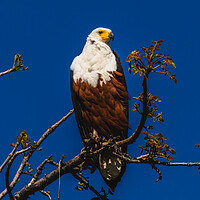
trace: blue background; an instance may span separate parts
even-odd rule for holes
[[[149,90],[161,99],[162,103],[158,105],[160,111],[163,111],[164,123],[155,125],[155,131],[160,131],[169,139],[167,143],[173,147],[177,153],[174,157],[174,161],[200,161],[200,150],[193,145],[200,143],[199,124],[199,78],[200,68],[199,64],[200,28],[199,22],[200,18],[199,8],[200,4],[197,0],[185,1],[172,0],[164,1],[149,0],[138,1],[134,0],[114,1],[89,1],[17,0],[0,0],[0,71],[4,71],[12,66],[14,56],[17,52],[23,56],[24,64],[29,67],[29,71],[16,72],[0,78],[0,88],[1,94],[0,103],[1,107],[0,116],[1,150],[0,163],[2,163],[12,149],[8,144],[16,142],[16,136],[25,129],[33,141],[39,139],[45,130],[65,115],[72,107],[70,92],[69,69],[74,57],[81,53],[87,36],[93,29],[100,26],[112,29],[115,37],[112,47],[119,55],[123,64],[130,95],[137,96],[141,91],[141,80],[138,75],[132,77],[128,72],[128,64],[124,61],[130,52],[143,46],[149,45],[151,41],[162,39],[166,42],[162,45],[163,53],[170,54],[177,66],[177,70],[169,69],[177,74],[178,83],[174,85],[173,81],[159,75],[152,75],[148,85]],[[156,184],[158,174],[148,165],[132,165],[127,166],[126,173],[116,189],[115,195],[109,198],[114,200],[131,199],[160,199],[164,200],[171,199],[193,199],[199,197],[199,187],[200,177],[196,167],[189,168],[183,167],[160,167],[164,179]],[[63,153],[67,160],[78,154],[83,146],[79,134],[74,114],[54,132],[42,145],[42,152],[35,152],[30,161],[34,169],[47,157],[52,153],[54,161],[59,161]],[[94,196],[92,192],[88,191],[78,192],[75,188],[78,181],[68,174],[61,178],[61,199],[88,199]],[[105,185],[97,170],[90,179],[92,185],[99,191]],[[141,135],[136,143],[130,146],[128,152],[133,157],[138,156],[140,151],[138,146],[144,143]],[[130,113],[131,134],[135,129],[139,121],[138,113]],[[15,187],[14,192],[18,191],[30,179],[25,174]],[[58,180],[50,185],[52,199],[57,199]],[[0,175],[0,190],[5,189],[5,169]],[[21,156],[12,168],[11,179],[18,166]],[[31,199],[46,199],[42,194],[36,193]],[[46,174],[55,168],[48,165],[45,169]],[[130,109],[133,108],[134,101],[130,100]]]

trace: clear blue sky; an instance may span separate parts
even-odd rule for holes
[[[13,73],[0,78],[0,86],[1,96],[0,101],[1,109],[0,116],[1,150],[0,164],[12,149],[8,144],[16,141],[16,136],[25,129],[33,141],[38,139],[46,129],[66,114],[72,107],[69,82],[69,67],[74,57],[81,53],[87,36],[93,29],[100,26],[112,29],[116,39],[112,44],[113,49],[117,51],[121,59],[127,80],[130,96],[137,96],[141,91],[141,80],[136,76],[132,77],[127,71],[128,65],[125,61],[128,54],[135,49],[139,50],[141,46],[149,45],[152,40],[164,39],[163,53],[170,54],[177,66],[176,72],[178,81],[177,86],[166,77],[152,76],[148,86],[152,93],[160,98],[162,102],[158,107],[164,114],[165,123],[156,126],[154,131],[160,131],[169,139],[168,143],[177,151],[173,161],[200,161],[200,150],[193,145],[200,143],[199,124],[199,77],[200,69],[199,65],[200,27],[199,21],[200,17],[199,8],[200,4],[197,0],[185,1],[170,0],[166,1],[145,0],[141,1],[130,0],[118,1],[89,1],[17,0],[0,0],[0,22],[1,26],[0,37],[0,71],[5,71],[12,65],[14,55],[18,53],[22,54],[25,63],[30,69],[26,71]],[[149,165],[128,165],[125,175],[116,189],[115,195],[110,197],[111,200],[148,199],[158,200],[177,199],[194,199],[199,197],[199,187],[200,177],[196,168],[166,167],[160,167],[164,179],[156,184],[157,174]],[[43,152],[36,152],[30,161],[34,167],[51,154],[55,155],[53,159],[58,162],[62,154],[66,155],[67,160],[78,154],[83,146],[81,142],[74,115],[63,124],[42,144]],[[61,199],[89,199],[94,195],[89,191],[78,192],[74,189],[78,182],[69,174],[62,177],[61,182]],[[139,150],[137,146],[143,144],[142,135],[135,144],[129,147],[128,151],[132,157],[139,155]],[[91,179],[91,183],[99,190],[105,185],[97,171]],[[135,130],[140,117],[135,113],[130,113],[131,132]],[[53,199],[57,198],[58,180],[47,188],[51,188],[51,195]],[[4,170],[0,175],[0,191],[5,188]],[[25,176],[18,183],[14,192],[22,187],[29,177]],[[37,193],[31,199],[46,199],[41,194]],[[54,167],[47,167],[45,173],[49,172]],[[130,109],[134,102],[130,100]],[[13,172],[18,165],[12,168]]]

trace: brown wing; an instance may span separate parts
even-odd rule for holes
[[[75,85],[73,78],[73,71],[71,71],[70,74],[70,78],[71,94],[72,100],[75,113],[76,119],[79,129],[82,140],[83,141],[88,138],[90,137],[89,134],[89,130],[86,122],[82,115],[83,111],[84,110],[82,101],[80,96],[79,95],[79,91],[78,93],[79,88],[74,87],[74,83]]]
[[[101,86],[100,83],[101,78],[99,75],[99,82],[96,88],[85,82],[82,82],[80,78],[76,83],[73,80],[72,87],[72,94],[73,102],[77,120],[81,134],[83,140],[84,139],[89,138],[89,133],[97,132],[99,137],[102,137],[108,140],[108,139],[112,137],[121,136],[121,139],[127,137],[128,125],[128,102],[129,96],[125,82],[124,76],[123,72],[115,71],[111,80]]]

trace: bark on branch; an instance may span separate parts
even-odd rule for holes
[[[30,183],[25,186],[19,191],[15,194],[15,200],[22,200],[26,199],[37,191],[42,191],[47,186],[59,178],[59,169],[57,166],[57,168],[48,174],[43,177],[39,179],[38,178],[30,181]],[[188,162],[190,163],[182,162],[163,162],[159,161],[149,160],[147,158],[148,155],[144,155],[137,158],[133,158],[131,159],[126,157],[122,155],[120,155],[114,152],[114,154],[118,156],[124,160],[128,163],[143,164],[155,164],[167,166],[186,166],[190,167],[193,166],[199,166],[200,162],[194,162],[196,163]],[[75,173],[77,170],[77,166],[79,165],[87,159],[93,156],[93,154],[93,153],[89,153],[84,150],[86,149],[83,149],[79,154],[70,160],[69,160],[61,165],[60,174],[61,176],[67,173]],[[38,147],[39,147],[44,140],[64,121],[73,113],[73,109],[70,112],[59,121],[46,131],[38,141],[37,143]],[[23,170],[23,166],[22,168],[24,162],[28,161],[33,152],[30,151],[24,158],[21,165],[18,170],[13,180],[9,186],[7,185],[11,191],[15,185],[17,177],[19,178]],[[135,133],[139,134],[143,125],[144,127],[144,124],[146,116],[144,116],[139,125],[141,128],[138,128]],[[0,194],[0,199],[4,197],[7,193],[7,189]],[[45,164],[46,163],[51,163],[50,157],[44,161],[41,165]],[[97,153],[101,152],[106,146],[102,147],[97,151],[94,154]],[[134,133],[131,138],[138,137],[138,135],[134,136]],[[146,112],[148,111],[144,111],[144,113]]]
[[[27,154],[23,159],[12,181],[9,185],[9,188],[11,192],[13,188],[16,184],[24,169],[24,166],[25,168],[27,162],[28,162],[35,150],[30,150]],[[39,147],[46,138],[62,123],[74,112],[73,108],[69,113],[56,123],[54,125],[49,128],[48,129],[41,137],[37,142],[37,147]],[[0,193],[0,199],[2,199],[8,192],[8,190],[6,189]],[[13,160],[12,163],[14,160],[13,158]]]
[[[167,162],[156,160],[152,160],[154,159],[149,160],[147,159],[148,155],[143,155],[139,157],[135,158],[130,158],[120,155],[119,154],[114,152],[113,154],[124,160],[126,163],[143,164],[154,164],[166,166],[188,166],[186,167],[200,166],[200,162]]]
[[[44,177],[40,179],[33,184],[29,184],[27,185],[18,192],[15,195],[16,200],[21,200],[25,199],[32,194],[33,194],[37,191],[42,190],[47,186],[59,178],[59,169],[57,168],[51,172]],[[114,153],[114,154],[118,156],[124,160],[128,163],[141,164],[156,164],[166,166],[185,166],[189,167],[196,166],[200,166],[200,162],[187,162],[189,163],[183,162],[165,162],[150,160],[146,160],[146,155],[131,159],[121,155]],[[74,174],[74,168],[78,165],[80,164],[87,159],[90,155],[83,151],[72,159],[62,164],[61,171],[61,176],[67,173],[71,173]],[[93,191],[93,188],[92,190],[95,194],[97,193]]]
[[[36,181],[32,184],[29,184],[27,185],[19,191],[20,192],[15,193],[15,197],[17,200],[21,200],[26,199],[29,195],[33,194],[37,191],[42,190],[47,186],[59,178],[59,168],[57,168],[51,172],[40,179]],[[72,159],[62,164],[60,171],[60,174],[61,176],[67,173],[70,173],[74,171],[73,169],[84,161],[86,157],[86,152],[81,152],[80,154],[76,156]]]
[[[22,137],[24,132],[22,132],[19,137],[17,143],[15,144],[13,149],[4,162],[0,167],[0,171],[1,173],[3,169],[9,161],[14,154],[20,144],[21,140]]]
[[[12,67],[12,68],[9,69],[3,72],[0,72],[0,77],[15,71],[21,71],[29,69],[27,68],[29,67],[24,67],[22,63],[23,59],[21,59],[21,55],[20,54],[16,54],[14,58],[14,63]]]

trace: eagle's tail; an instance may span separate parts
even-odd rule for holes
[[[99,156],[99,170],[109,188],[114,192],[115,188],[116,188],[117,184],[121,179],[125,171],[126,165],[126,163],[119,158],[117,156],[113,155],[111,150],[105,149]]]

